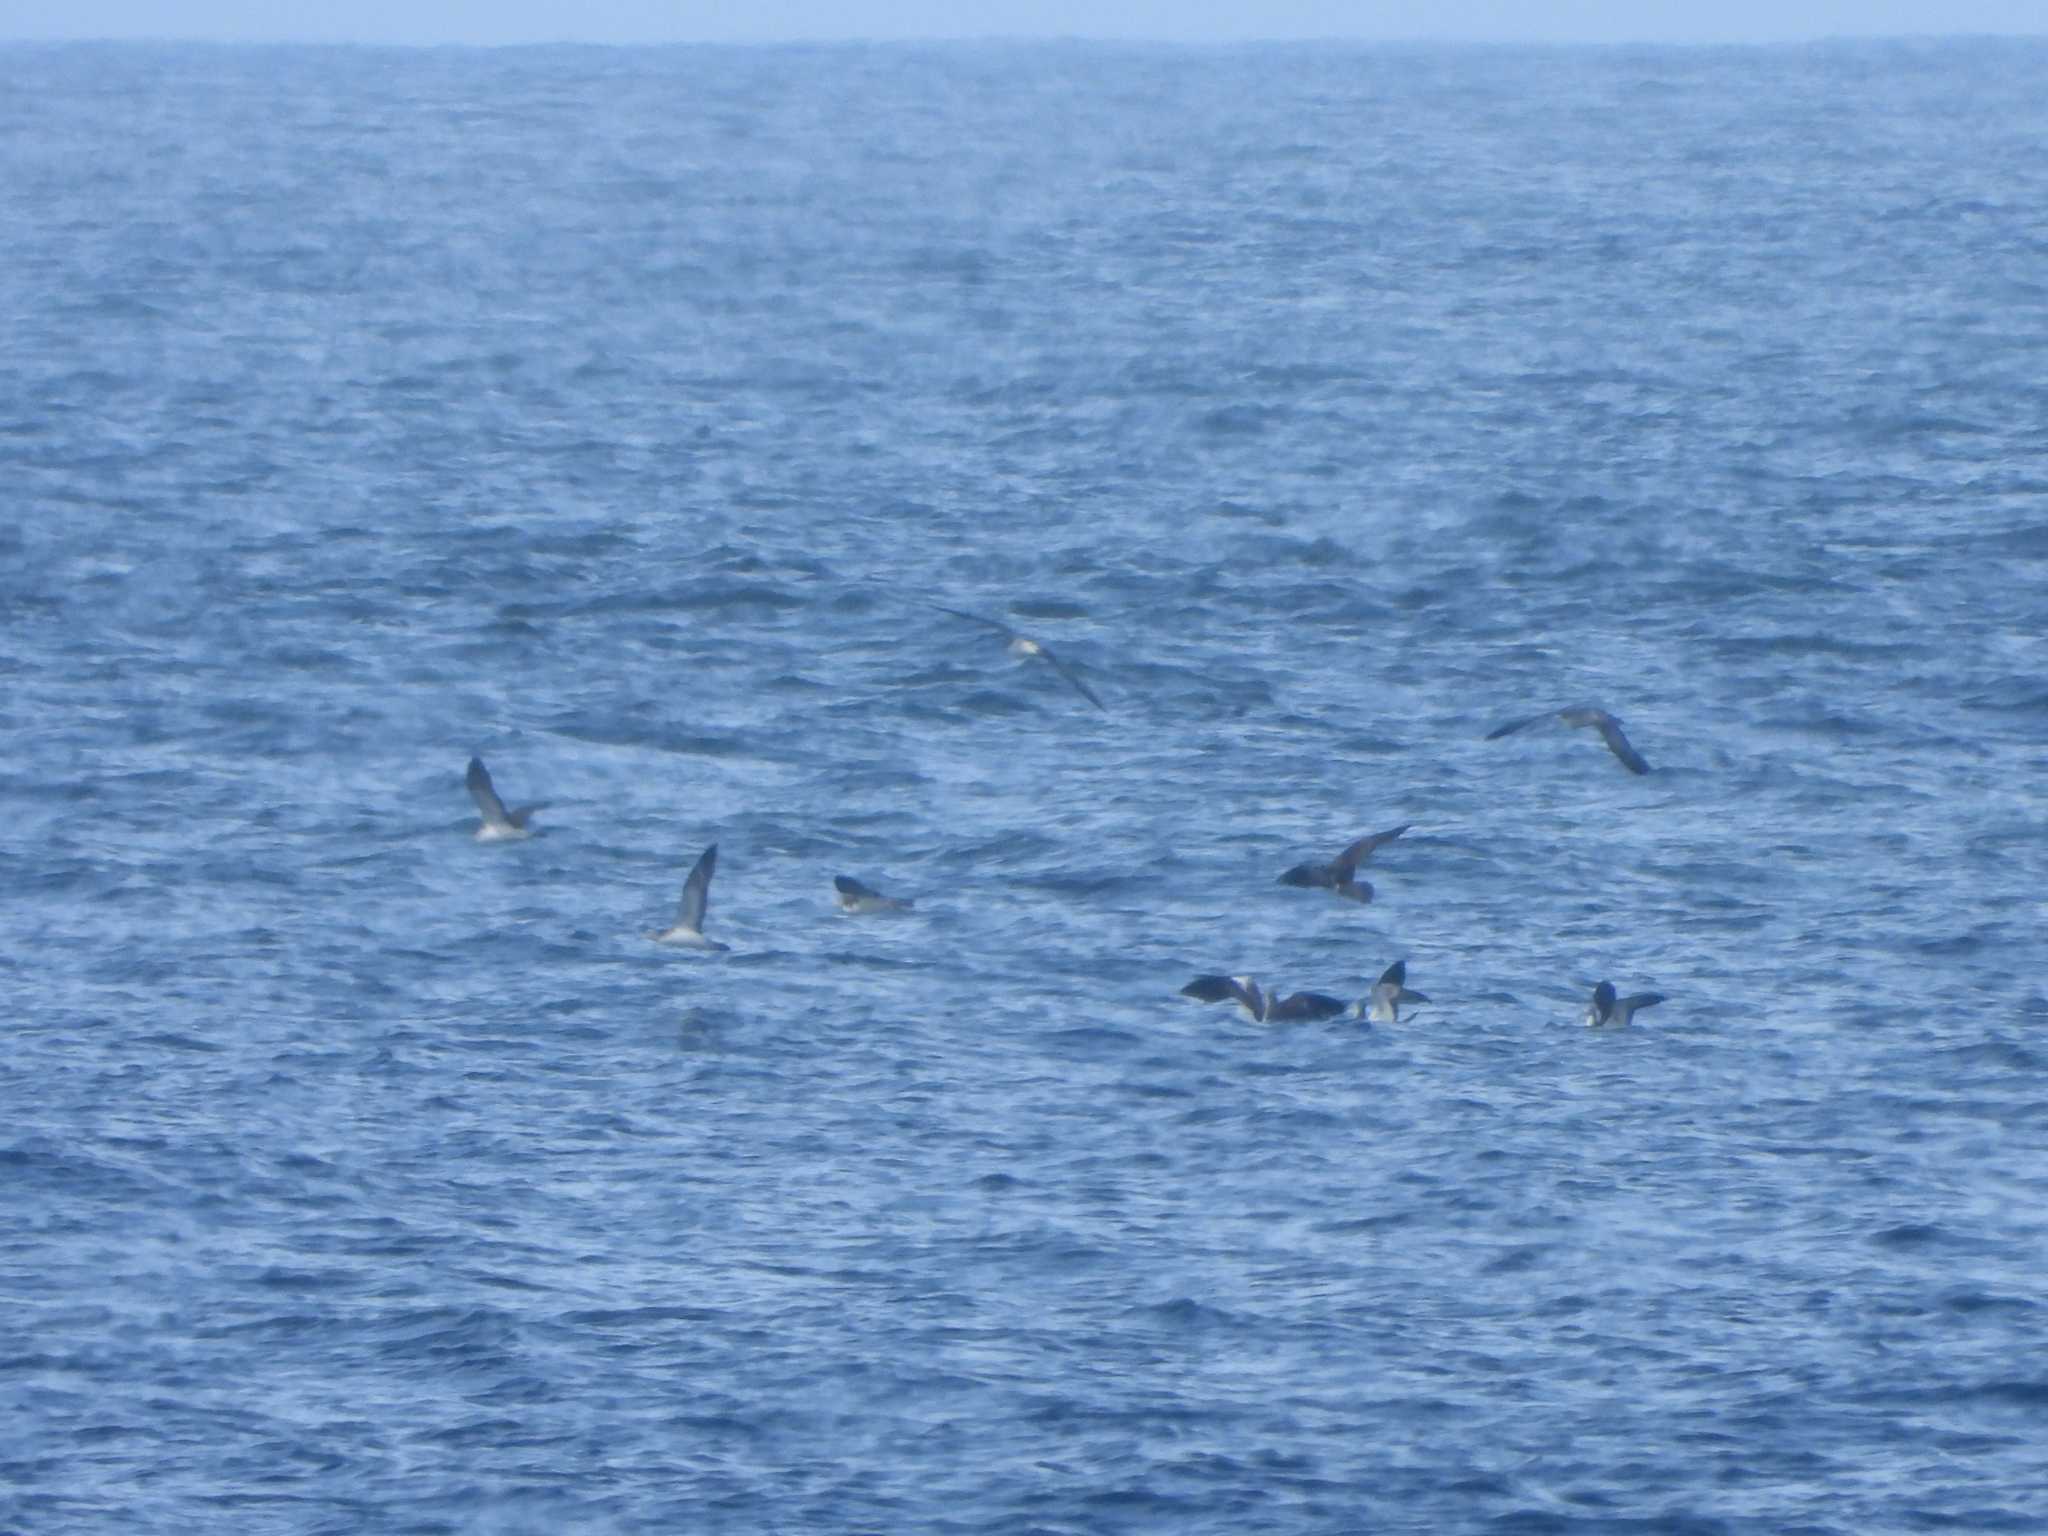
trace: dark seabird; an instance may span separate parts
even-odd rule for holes
[[[839,907],[847,913],[857,915],[908,911],[914,907],[914,899],[890,897],[884,895],[854,878],[842,875],[835,876],[833,882]]]
[[[718,845],[712,844],[704,851],[689,874],[683,887],[676,921],[670,928],[647,934],[655,942],[711,951],[726,951],[730,946],[706,937],[702,931],[706,910],[709,884],[716,867]]]
[[[1405,987],[1405,959],[1391,964],[1382,974],[1358,1009],[1374,1022],[1399,1022],[1400,1008],[1403,1004],[1417,1004],[1432,1001],[1425,995]]]
[[[1583,1019],[1584,1024],[1589,1027],[1613,1026],[1617,1027],[1629,1025],[1636,1011],[1664,1002],[1664,994],[1642,993],[1619,999],[1611,982],[1604,980],[1595,987]]]
[[[1554,711],[1549,711],[1500,726],[1489,732],[1486,739],[1494,740],[1552,718],[1570,727],[1591,727],[1597,729],[1604,743],[1625,768],[1638,775],[1650,773],[1650,766],[1626,739],[1618,719],[1594,706],[1576,706]]]
[[[1291,868],[1279,877],[1279,883],[1300,887],[1328,889],[1338,896],[1363,903],[1373,900],[1373,888],[1370,883],[1354,879],[1357,867],[1378,847],[1402,836],[1413,824],[1403,824],[1392,829],[1364,836],[1350,845],[1328,864],[1304,863]]]
[[[516,840],[530,838],[534,831],[528,824],[531,816],[544,806],[540,804],[529,805],[508,812],[495,790],[489,773],[481,759],[473,756],[468,763],[466,785],[482,816],[482,823],[474,835],[478,841]]]
[[[1004,636],[1009,653],[1022,659],[1037,657],[1043,660],[1086,699],[1100,709],[1106,710],[1106,706],[1080,677],[1041,643],[1019,632],[1010,626],[997,620],[937,604],[931,604],[936,610],[982,625]]]
[[[1255,1022],[1287,1022],[1331,1018],[1343,1013],[1347,1006],[1339,999],[1315,992],[1300,992],[1281,997],[1264,992],[1255,980],[1247,976],[1208,975],[1195,978],[1181,989],[1181,994],[1203,1002],[1236,1001]]]

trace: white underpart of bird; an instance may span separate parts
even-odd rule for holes
[[[466,786],[480,813],[481,824],[474,835],[479,842],[522,840],[534,835],[528,821],[540,805],[531,805],[508,811],[498,796],[487,768],[479,757],[471,756],[466,775]]]
[[[703,929],[708,902],[709,885],[716,866],[718,848],[715,842],[704,850],[686,880],[682,891],[676,922],[667,929],[650,933],[648,937],[659,943],[708,951],[726,951],[730,946],[704,936]]]

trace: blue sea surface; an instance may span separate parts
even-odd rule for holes
[[[1024,46],[469,50],[0,47],[0,1532],[1730,1533],[2040,1532],[2048,1483],[2048,43],[1898,43],[1753,49]],[[1396,958],[1432,1002],[1399,1022],[1268,1025],[1178,995],[1204,971],[1355,998]],[[1399,823],[1366,906],[1278,884],[1279,871]],[[707,955],[654,945],[692,861],[717,844]],[[1631,776],[1587,729],[1491,727],[1583,701],[1613,710],[1654,771]],[[541,835],[480,844],[462,773],[475,752]],[[1667,998],[1618,1032],[1578,1027],[1598,980]],[[989,629],[933,604],[1009,623],[1049,646],[1106,708]],[[899,917],[838,913],[835,874],[917,900]]]

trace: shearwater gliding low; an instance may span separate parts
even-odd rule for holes
[[[1107,707],[1079,675],[1059,659],[1040,642],[1023,634],[1001,621],[934,603],[929,605],[937,610],[984,626],[1001,634],[1005,639],[1009,653],[1022,659],[1039,657],[1093,705],[1106,711]]]
[[[1340,897],[1363,903],[1373,900],[1373,888],[1370,883],[1355,879],[1356,868],[1378,847],[1400,837],[1414,824],[1403,824],[1397,827],[1365,836],[1352,843],[1327,864],[1303,863],[1289,869],[1280,876],[1278,883],[1299,887],[1327,889]]]
[[[531,837],[534,831],[529,825],[530,817],[543,806],[535,804],[508,811],[495,791],[489,772],[480,758],[473,755],[468,764],[466,786],[481,813],[482,821],[474,836],[479,841],[519,840]]]
[[[1569,727],[1595,727],[1612,754],[1631,772],[1639,775],[1651,772],[1649,764],[1633,747],[1625,736],[1617,718],[1594,706],[1574,706],[1555,711],[1549,711],[1502,725],[1487,733],[1486,739],[1493,740],[1553,718]]]
[[[726,951],[730,946],[706,937],[702,931],[706,910],[709,884],[716,867],[717,847],[715,843],[705,849],[688,876],[682,891],[676,922],[666,930],[651,932],[647,936],[655,942],[710,951]]]

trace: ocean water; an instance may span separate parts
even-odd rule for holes
[[[0,49],[0,997],[0,1529],[4,1532],[2037,1532],[2048,1508],[2048,816],[2048,45],[1982,42],[1718,50],[1019,47],[420,51],[15,46]],[[1216,969],[1352,997],[1397,957],[1433,1003],[1400,1023],[1261,1026],[1177,990]],[[1400,822],[1366,906],[1277,885],[1278,871]],[[653,946],[692,860],[717,843],[707,956]],[[1626,774],[1589,730],[1489,728],[1583,700],[1614,710],[1655,771]],[[477,752],[543,835],[479,845],[462,769]],[[933,605],[996,617],[1049,644],[1106,708]],[[1598,979],[1667,996],[1624,1032],[1577,1026]],[[838,914],[836,873],[917,899],[901,918]]]

